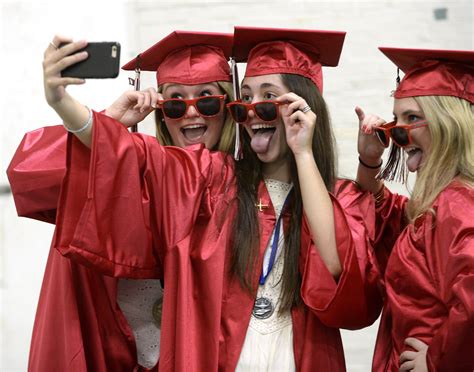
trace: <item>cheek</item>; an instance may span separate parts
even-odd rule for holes
[[[423,130],[416,131],[418,130],[413,130],[411,134],[412,140],[413,141],[425,151],[426,151],[430,148],[431,142],[431,137],[429,132],[430,131],[425,128],[419,128]]]
[[[180,130],[178,129],[180,128],[177,122],[166,122],[166,120],[165,119],[166,126],[171,137],[172,137],[173,141],[173,142],[177,142],[177,141],[182,134]]]
[[[224,114],[220,114],[220,115],[208,120],[208,135],[213,137],[217,137],[220,138],[223,127],[224,126],[225,116]]]

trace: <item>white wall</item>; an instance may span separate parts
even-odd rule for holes
[[[56,33],[73,37],[99,41],[108,40],[118,40],[124,43],[125,53],[128,45],[125,7],[123,0],[108,3],[80,1],[0,1],[0,41],[1,101],[2,123],[0,127],[0,185],[7,185],[6,168],[25,132],[42,126],[60,123],[56,114],[47,105],[43,97],[42,76],[42,60],[44,51]],[[7,372],[26,371],[31,332],[45,265],[53,230],[51,225],[17,217],[11,196],[0,196],[0,370]],[[103,108],[127,87],[126,75],[121,74],[118,79],[98,82],[90,81],[81,89],[70,89],[85,103],[95,108]]]
[[[182,0],[145,2],[120,0],[103,2],[52,1],[0,1],[0,70],[2,74],[0,96],[2,123],[0,127],[0,186],[7,184],[5,171],[14,151],[25,132],[43,125],[58,123],[56,115],[45,103],[42,92],[42,75],[41,64],[43,52],[55,33],[96,41],[117,40],[121,42],[123,63],[173,30],[178,29],[231,32],[234,25],[343,30],[348,32],[339,67],[325,69],[325,96],[330,108],[339,146],[340,173],[354,178],[357,163],[356,148],[357,123],[353,111],[355,105],[391,118],[391,99],[388,94],[394,88],[395,66],[377,50],[377,46],[467,49],[473,49],[473,0],[438,0],[414,1],[390,0],[356,1],[226,0],[222,1]],[[11,196],[0,196],[0,371],[25,371],[26,367],[31,329],[53,226],[16,217]],[[88,81],[85,87],[71,88],[71,93],[94,109],[102,109],[128,87],[127,73],[121,73],[117,80]],[[343,333],[347,354],[348,371],[368,371],[376,329],[372,327],[362,331]],[[447,20],[434,20],[435,8],[447,8]],[[154,85],[154,75],[148,73],[141,86]],[[145,131],[152,133],[152,122],[148,119]]]

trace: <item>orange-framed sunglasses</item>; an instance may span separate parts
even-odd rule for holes
[[[388,147],[390,143],[390,137],[394,143],[400,147],[404,147],[409,145],[412,143],[411,134],[410,135],[411,130],[419,128],[428,126],[428,122],[424,120],[410,125],[397,125],[395,121],[387,123],[375,128],[375,133],[377,137],[384,147]]]
[[[204,117],[213,117],[219,114],[223,109],[226,95],[210,95],[208,96],[204,96],[192,99],[183,99],[175,98],[158,101],[158,105],[162,110],[165,117],[174,120],[180,119],[185,116],[189,106],[194,106],[199,114]]]
[[[262,101],[254,103],[244,103],[240,100],[231,102],[226,105],[231,115],[236,122],[240,124],[245,124],[250,120],[249,113],[251,111],[261,120],[265,122],[272,122],[278,119],[279,115],[279,110],[278,106],[283,104],[277,101]]]

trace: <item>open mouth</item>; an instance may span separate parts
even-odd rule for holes
[[[188,141],[192,142],[196,142],[198,141],[203,137],[207,130],[207,126],[203,124],[193,124],[181,128],[181,131],[183,135]]]
[[[250,127],[252,129],[253,135],[251,141],[251,146],[253,150],[257,153],[263,153],[267,152],[272,138],[276,130],[276,126],[269,124],[255,124]]]
[[[412,147],[410,148],[406,148],[405,151],[408,156],[406,162],[406,164],[408,168],[411,172],[415,172],[416,171],[420,168],[423,158],[423,152],[420,148]]]

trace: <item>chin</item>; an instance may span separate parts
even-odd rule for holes
[[[265,153],[256,154],[259,160],[263,163],[271,163],[276,161],[277,160],[277,156],[271,153],[267,152]]]

